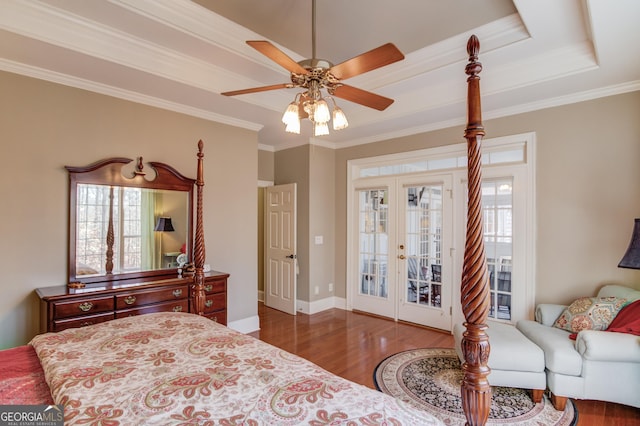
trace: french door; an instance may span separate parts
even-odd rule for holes
[[[396,244],[395,239],[396,235],[394,230],[390,229],[390,224],[396,223],[396,210],[389,208],[390,203],[395,203],[389,186],[383,183],[382,185],[360,189],[356,194],[358,231],[357,255],[358,263],[354,292],[353,308],[382,316],[395,318],[396,305],[395,262],[393,248]]]
[[[428,181],[401,179],[398,183],[401,196],[398,201],[398,256],[398,319],[446,330],[451,330],[452,266],[451,248],[452,244],[452,218],[451,175],[430,176]]]
[[[347,307],[451,331],[451,323],[465,321],[459,301],[466,225],[467,180],[466,143],[352,160],[347,162],[348,212],[347,235]],[[511,323],[533,317],[535,305],[535,149],[535,132],[487,140],[483,141],[483,157],[482,207],[484,243],[490,282],[490,320]]]
[[[451,175],[440,175],[422,179],[400,178],[383,178],[378,186],[356,189],[358,232],[357,253],[358,265],[357,288],[353,289],[353,308],[384,316],[447,330],[451,330],[451,313],[452,275],[451,268],[452,220]]]

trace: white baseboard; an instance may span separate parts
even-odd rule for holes
[[[346,299],[333,296],[335,297],[331,297],[322,299],[310,302],[299,300],[296,301],[297,305],[297,311],[302,313],[311,315],[326,310],[334,308],[346,309]]]
[[[230,322],[227,325],[227,327],[245,334],[260,330],[260,321],[258,315],[246,318]]]

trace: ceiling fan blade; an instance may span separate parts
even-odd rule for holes
[[[402,53],[393,43],[388,43],[364,53],[334,66],[330,70],[331,74],[340,80],[349,78],[390,64],[405,59]]]
[[[371,108],[381,111],[385,109],[392,104],[395,100],[383,96],[347,85],[340,85],[333,91],[333,95],[340,98]]]
[[[259,87],[240,90],[225,92],[221,93],[221,95],[228,96],[233,96],[251,93],[280,89],[293,87],[292,83],[285,83],[279,84]]]
[[[308,71],[270,42],[262,40],[263,41],[246,41],[246,43],[290,72],[300,74],[308,74]]]

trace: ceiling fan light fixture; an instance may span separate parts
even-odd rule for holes
[[[336,105],[335,107],[334,105],[333,116],[333,129],[336,130],[340,130],[344,129],[348,127],[348,121],[345,114],[344,114],[343,110]]]
[[[321,136],[328,135],[329,133],[328,123],[326,122],[316,122],[314,125],[314,135],[317,136]]]
[[[289,133],[300,134],[300,123],[299,119],[296,119],[286,124],[285,131]]]
[[[318,123],[326,123],[330,122],[331,116],[327,102],[324,99],[320,98],[320,100],[315,103],[314,113],[313,116],[313,120]]]
[[[298,122],[298,129],[299,127],[299,109],[298,105],[297,100],[295,100],[289,104],[283,115],[282,120],[283,123],[288,126],[289,125],[296,121]]]

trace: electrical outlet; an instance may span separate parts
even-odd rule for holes
[[[333,287],[334,289],[333,283],[329,283],[328,286],[328,288],[329,292],[333,292]]]
[[[317,286],[315,286],[315,295],[318,295],[319,293],[319,287]]]

